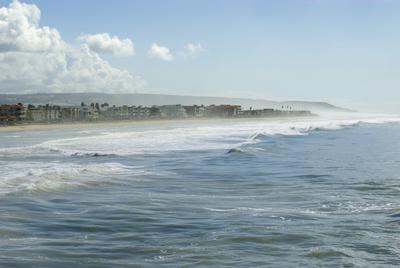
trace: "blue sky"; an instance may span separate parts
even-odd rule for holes
[[[111,1],[102,0],[80,1],[28,0],[22,2],[35,4],[41,11],[40,25],[55,28],[60,32],[62,39],[71,44],[77,43],[77,35],[105,33],[133,40],[136,55],[129,57],[117,57],[107,54],[101,56],[113,66],[144,78],[146,85],[139,92],[198,95],[246,97],[280,100],[319,100],[357,109],[373,111],[400,112],[400,29],[400,1],[391,0],[281,0],[271,1],[263,0],[253,1],[217,0],[185,1],[181,0],[161,1],[150,0],[134,1],[115,0]],[[152,42],[169,48],[174,57],[173,61],[163,61],[149,57],[148,51]],[[183,57],[184,46],[189,43],[200,43],[204,50],[190,58]],[[9,1],[0,0],[1,6],[8,6]]]

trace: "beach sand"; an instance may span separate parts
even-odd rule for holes
[[[29,131],[33,131],[38,130],[38,131],[59,129],[70,128],[94,128],[113,127],[133,125],[141,126],[144,125],[150,125],[161,124],[161,125],[174,123],[186,121],[190,122],[201,121],[196,119],[187,119],[183,120],[130,120],[132,121],[124,120],[111,121],[91,122],[76,122],[54,123],[45,123],[29,124],[25,124],[6,126],[0,126],[0,132],[8,132]]]
[[[166,126],[177,124],[213,123],[224,122],[234,122],[249,121],[249,118],[201,118],[195,119],[169,119],[139,120],[118,120],[110,121],[88,122],[74,122],[52,123],[40,123],[24,124],[8,126],[0,126],[0,132],[7,132],[30,131],[40,131],[47,130],[64,129],[71,128],[69,129],[82,128],[105,128],[109,127],[111,128],[129,126],[139,126],[137,127],[148,125],[155,126],[153,125]]]
[[[82,121],[80,122],[47,123],[39,123],[23,124],[8,126],[0,126],[0,132],[36,131],[61,129],[90,128],[101,128],[112,127],[110,128],[129,126],[139,126],[137,127],[148,125],[153,126],[157,125],[162,126],[167,126],[177,124],[194,124],[198,123],[207,124],[213,124],[232,122],[236,122],[240,123],[242,122],[261,121],[259,120],[268,121],[286,121],[300,118],[305,120],[315,118],[315,116],[305,116],[297,117],[295,116],[291,117],[278,117],[246,118],[197,118],[175,119],[165,119],[143,120],[117,120],[109,121],[87,122]]]

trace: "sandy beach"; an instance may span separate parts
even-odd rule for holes
[[[30,131],[40,130],[38,131],[46,130],[50,130],[64,128],[90,128],[113,127],[133,125],[139,125],[137,126],[152,124],[152,125],[157,124],[170,124],[176,122],[189,121],[187,122],[201,121],[196,119],[186,119],[184,120],[141,120],[133,121],[135,120],[129,121],[125,120],[115,121],[90,122],[74,122],[56,123],[52,123],[24,124],[8,126],[0,126],[0,132]]]
[[[0,126],[0,132],[32,131],[38,131],[59,129],[72,128],[96,128],[111,127],[113,128],[118,127],[131,126],[135,125],[139,127],[139,126],[150,125],[170,125],[178,123],[208,123],[225,122],[229,121],[234,122],[240,122],[253,120],[255,119],[243,118],[201,118],[195,119],[169,119],[161,120],[163,119],[147,120],[117,120],[111,121],[89,122],[76,122],[54,123],[50,123],[24,124],[8,126]],[[271,120],[274,118],[263,118],[263,120]]]
[[[146,125],[158,125],[163,126],[175,124],[180,123],[180,124],[185,123],[189,124],[200,123],[212,123],[214,124],[220,122],[247,122],[256,120],[257,121],[261,120],[265,121],[282,120],[292,120],[298,118],[316,118],[314,117],[265,117],[261,118],[206,118],[174,119],[165,119],[143,120],[118,120],[110,121],[88,122],[75,122],[53,123],[41,123],[23,124],[7,126],[0,126],[0,132],[36,131],[60,129],[75,128],[96,128],[111,127],[113,128],[118,127],[131,126],[135,125],[139,127]]]

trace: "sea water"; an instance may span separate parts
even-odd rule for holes
[[[354,115],[350,118],[324,117],[296,119],[223,120],[197,121],[157,122],[146,124],[107,125],[61,128],[45,130],[0,131],[0,267],[248,267],[398,267],[400,261],[400,118],[383,116],[364,116]]]

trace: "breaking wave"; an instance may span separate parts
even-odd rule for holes
[[[379,120],[375,119],[366,119],[364,120],[323,120],[291,122],[263,122],[235,124],[223,126],[179,128],[164,130],[155,130],[138,132],[106,133],[93,137],[86,137],[69,139],[55,140],[41,144],[41,146],[60,150],[71,155],[75,155],[102,156],[111,154],[118,155],[144,154],[159,153],[170,151],[213,150],[228,150],[244,144],[255,143],[262,137],[277,136],[275,135],[292,136],[307,135],[311,132],[325,130],[336,130],[349,127],[353,127],[363,123],[375,123],[400,122],[400,119],[383,119]]]
[[[2,171],[0,183],[0,196],[15,193],[26,193],[42,191],[52,191],[60,189],[75,187],[79,187],[110,182],[110,176],[120,176],[125,174],[134,175],[139,175],[144,171],[136,170],[131,167],[116,163],[88,164],[78,164],[55,162],[43,163],[45,162],[31,162],[19,161],[11,162],[0,161],[1,171]]]
[[[273,121],[269,120],[251,121],[247,122],[239,121],[217,125],[190,127],[180,127],[167,129],[147,130],[124,130],[124,132],[101,132],[100,134],[90,133],[86,136],[81,137],[54,139],[30,146],[13,148],[0,148],[0,158],[18,154],[40,154],[53,153],[76,157],[103,157],[119,155],[152,154],[158,154],[170,151],[192,151],[215,150],[224,150],[229,153],[248,153],[243,147],[262,141],[274,136],[298,136],[307,135],[313,132],[335,130],[357,126],[363,123],[381,124],[383,123],[400,122],[400,118],[391,118],[384,117],[380,118],[348,119],[304,119],[300,121],[290,120]]]

